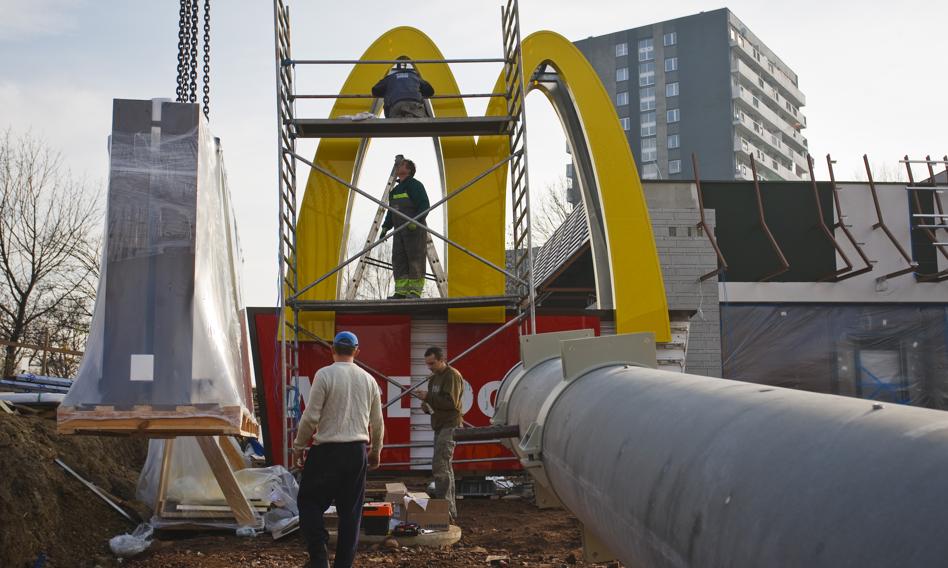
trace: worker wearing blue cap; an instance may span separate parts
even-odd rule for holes
[[[309,566],[329,568],[327,545],[329,538],[322,515],[335,502],[338,518],[338,531],[334,567],[341,568],[352,566],[358,544],[365,490],[366,471],[378,468],[384,432],[380,388],[372,376],[353,362],[360,349],[357,335],[348,331],[341,331],[334,338],[332,348],[334,363],[317,371],[304,412],[300,420],[294,445],[294,463],[303,470],[298,497],[300,528],[310,555]],[[313,442],[305,458],[306,448]],[[367,456],[366,443],[370,443]]]

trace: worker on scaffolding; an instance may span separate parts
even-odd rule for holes
[[[357,336],[349,331],[340,331],[332,342],[333,364],[317,371],[305,410],[299,422],[293,447],[295,465],[303,468],[297,500],[301,531],[311,559],[307,566],[329,568],[327,545],[329,538],[322,515],[335,502],[338,521],[335,568],[351,568],[357,549],[363,508],[367,470],[378,469],[384,434],[380,388],[373,377],[353,362],[360,348]],[[304,460],[304,454],[309,443],[313,443]],[[367,455],[366,445],[371,440]]]
[[[417,71],[406,63],[398,63],[389,73],[372,88],[372,94],[377,97],[385,99],[383,107],[386,118],[425,118],[429,116],[424,101],[425,97],[434,96],[434,89],[428,82],[421,78]],[[399,58],[408,61],[404,56]]]
[[[426,214],[411,222],[400,216],[395,216],[391,210],[386,215],[382,228],[382,239],[393,226],[398,229],[393,238],[392,263],[395,282],[395,294],[388,299],[420,298],[423,291],[425,280],[427,235],[418,225],[425,223]],[[392,189],[389,196],[389,207],[411,218],[428,209],[430,205],[425,186],[415,178],[416,167],[413,161],[404,158],[396,166],[396,175],[399,182]]]

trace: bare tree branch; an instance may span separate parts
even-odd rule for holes
[[[572,210],[572,205],[567,202],[567,179],[561,176],[558,180],[548,185],[540,196],[533,209],[532,224],[533,242],[535,246],[540,246],[547,241],[566,219]]]
[[[3,339],[82,350],[89,330],[98,274],[98,260],[94,249],[98,247],[97,223],[99,208],[97,199],[91,196],[84,180],[75,178],[63,167],[62,156],[29,134],[15,136],[8,129],[0,138],[0,283],[0,329]],[[73,374],[79,361],[37,351],[25,358],[33,364],[44,360],[48,371],[67,376]],[[22,356],[21,350],[7,346],[4,353],[3,376],[13,375]]]

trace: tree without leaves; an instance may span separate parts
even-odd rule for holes
[[[533,225],[532,229],[534,246],[540,246],[545,243],[562,224],[573,210],[573,206],[567,202],[567,182],[565,177],[561,177],[556,181],[546,186],[546,191],[541,194],[532,216],[533,220]]]
[[[98,272],[98,263],[95,231],[98,209],[97,200],[89,196],[83,183],[72,178],[62,163],[62,156],[28,134],[15,137],[9,130],[0,137],[0,281],[0,337],[12,342],[44,343],[76,349],[81,348],[88,331]],[[7,345],[4,353],[3,376],[12,376],[22,355],[21,349]],[[51,367],[57,372],[75,371],[76,360]],[[35,352],[30,360],[38,360]]]
[[[882,183],[897,182],[907,182],[906,170],[903,164],[896,162],[880,162],[870,161],[870,167],[874,182]],[[868,181],[867,173],[864,167],[855,169],[853,173],[853,181]],[[927,172],[924,177],[928,177]]]

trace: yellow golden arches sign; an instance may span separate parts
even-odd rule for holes
[[[589,157],[584,177],[584,201],[591,218],[590,228],[600,307],[614,309],[617,333],[652,331],[658,341],[670,341],[667,305],[660,268],[642,187],[624,134],[608,94],[584,57],[565,37],[546,31],[529,35],[522,44],[524,70],[528,73],[544,64],[554,68],[560,78],[558,93],[538,82],[527,87],[542,89],[570,129],[571,140],[584,148]],[[315,171],[309,177],[299,215],[297,241],[299,282],[303,286],[333,269],[345,255],[347,219],[351,211],[350,192],[340,184]],[[505,257],[505,201],[507,168],[500,168],[446,203],[448,237],[497,265],[503,266]],[[469,181],[509,155],[507,136],[474,137],[443,137],[440,142],[446,187],[449,191]],[[504,275],[449,245],[447,256],[449,297],[504,295]],[[413,59],[445,59],[428,36],[414,28],[398,27],[382,35],[363,53],[362,60],[391,60],[403,55]],[[313,162],[344,180],[357,179],[361,139],[322,139]],[[340,94],[364,94],[389,70],[386,64],[355,65]],[[447,64],[418,64],[419,72],[442,94],[459,94],[458,86]],[[503,309],[497,308],[452,309],[451,322],[503,322]],[[334,314],[302,312],[300,325],[321,337],[332,337]],[[337,99],[329,118],[372,111],[372,99]],[[337,298],[338,282],[336,274],[304,293],[302,300],[331,300]],[[434,116],[468,116],[462,99],[432,99]],[[494,98],[488,107],[488,115],[500,115],[506,112],[503,98]],[[499,77],[493,92],[503,93],[503,77]]]

